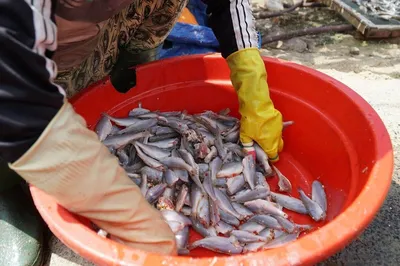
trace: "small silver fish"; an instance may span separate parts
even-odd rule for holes
[[[178,117],[183,114],[182,113],[181,111],[168,111],[166,112],[156,112],[160,114],[161,114],[165,117],[174,117],[174,116]]]
[[[319,205],[319,204],[314,201],[307,196],[302,189],[299,188],[298,190],[300,194],[300,198],[303,203],[308,211],[309,214],[313,220],[318,221],[324,220],[326,218],[326,214]]]
[[[252,217],[255,214],[252,212],[247,208],[241,204],[240,203],[232,202],[232,205],[237,212],[245,219]]]
[[[261,225],[255,222],[254,222],[249,221],[239,226],[239,229],[243,231],[251,232],[252,233],[257,234],[266,228],[265,227],[264,225]]]
[[[274,239],[274,230],[272,229],[267,228],[265,229],[259,233],[259,236],[265,237],[266,241],[262,242],[257,242],[247,243],[244,247],[243,253],[251,252],[255,252],[263,249],[263,246],[267,243]]]
[[[173,119],[172,120],[171,118],[166,121],[160,121],[159,119],[159,124],[164,125],[162,126],[167,126],[173,129],[177,132],[182,135],[187,131],[189,130],[188,126],[180,120],[175,118]]]
[[[176,201],[175,211],[180,212],[182,209],[184,205],[184,203],[186,196],[188,193],[188,188],[184,183],[181,187],[181,188]]]
[[[258,172],[256,172],[256,185],[259,185],[268,189],[269,191],[270,189],[270,187],[266,180],[266,179],[262,173]]]
[[[245,253],[254,252],[262,250],[262,249],[265,244],[265,242],[252,242],[250,243],[246,243],[248,244],[244,245],[243,250],[244,255]]]
[[[226,184],[227,188],[227,192],[229,195],[233,195],[237,193],[239,190],[243,189],[243,187],[245,184],[245,180],[243,175],[242,174],[229,178],[227,178]]]
[[[194,183],[192,183],[191,188],[190,196],[192,211],[192,217],[196,218],[197,220],[198,210],[198,206],[200,202],[201,198],[205,197],[204,196],[204,195],[199,187]]]
[[[206,116],[198,115],[194,115],[193,118],[199,123],[205,126],[205,128],[211,132],[214,136],[218,136],[220,131],[219,130],[215,120],[212,119]]]
[[[236,217],[224,211],[220,208],[219,207],[220,219],[224,222],[233,226],[239,226],[240,222]]]
[[[134,165],[123,166],[124,170],[128,173],[139,173],[142,168],[147,166],[141,161],[137,161],[139,162],[132,164]]]
[[[192,155],[186,150],[182,149],[179,149],[177,150],[181,158],[189,165],[193,167],[195,167],[197,164],[194,159]]]
[[[243,218],[233,207],[230,200],[229,199],[220,189],[214,189],[217,200],[216,202],[219,207],[220,208],[227,213],[232,215],[241,220]]]
[[[224,162],[228,154],[228,152],[226,148],[223,144],[223,142],[220,134],[217,134],[214,143],[217,150],[218,154]]]
[[[159,197],[158,201],[156,206],[158,210],[165,209],[174,210],[175,208],[174,201],[175,203],[175,187],[169,188],[171,187],[167,187],[164,191],[161,197]]]
[[[215,138],[207,129],[203,128],[198,128],[197,130],[198,134],[199,134],[203,137],[203,141],[208,145],[206,146],[213,146],[215,143]]]
[[[167,169],[164,173],[164,177],[166,184],[167,182],[168,187],[174,187],[176,183],[179,179],[179,178],[173,170],[169,169]]]
[[[286,234],[277,238],[274,239],[268,243],[263,246],[263,249],[267,249],[276,248],[287,244],[294,241],[298,238],[299,234],[300,233],[295,233],[291,234]]]
[[[153,168],[146,166],[145,166],[141,169],[140,173],[143,174],[141,175],[146,174],[147,176],[148,181],[154,184],[155,183],[161,183],[162,181],[163,176],[163,172]]]
[[[186,216],[190,216],[192,211],[192,208],[188,206],[184,206],[183,208],[182,206],[181,213],[184,214]]]
[[[112,117],[106,113],[101,114],[106,117],[117,125],[120,126],[127,127],[131,125],[140,121],[140,119],[133,118],[133,117],[120,118]]]
[[[198,208],[197,213],[198,213],[197,217],[199,222],[205,226],[207,228],[209,227],[210,223],[210,214],[209,205],[209,201],[207,196],[205,196],[201,198],[199,203],[197,207]]]
[[[237,230],[232,230],[231,235],[232,235],[237,238],[240,243],[244,243],[259,242],[265,242],[266,240],[266,238],[258,235],[256,235],[247,231]]]
[[[211,161],[210,166],[211,178],[213,182],[214,183],[217,178],[217,174],[220,170],[222,166],[222,160],[218,157],[216,157]]]
[[[258,214],[251,217],[248,221],[249,222],[256,222],[260,224],[273,229],[282,230],[283,228],[275,218],[269,215]]]
[[[243,166],[243,175],[246,181],[249,185],[252,190],[255,188],[256,171],[255,170],[255,163],[252,155],[247,155],[247,156],[243,158],[242,162]]]
[[[280,171],[276,166],[273,166],[273,168],[277,175],[279,179],[278,186],[279,186],[279,190],[282,191],[287,192],[291,192],[292,188],[292,186],[290,182]]]
[[[217,233],[214,227],[210,227],[208,228],[204,227],[201,223],[192,217],[191,218],[192,226],[195,231],[204,237],[213,237],[217,236]]]
[[[173,169],[173,170],[178,178],[182,181],[186,183],[190,182],[189,181],[189,175],[187,171],[182,169]]]
[[[123,134],[128,133],[139,132],[144,130],[149,129],[157,124],[157,120],[155,119],[149,119],[145,120],[140,120],[121,130],[116,134]]]
[[[175,235],[176,244],[178,249],[178,254],[182,255],[188,253],[187,246],[188,246],[189,234],[189,227],[187,226],[185,226],[182,230],[178,231]]]
[[[141,178],[141,176],[137,174],[135,174],[127,173],[128,177],[137,185],[140,186],[142,181]]]
[[[288,233],[292,233],[296,231],[296,227],[294,223],[293,223],[287,219],[277,215],[275,217],[279,223],[280,224],[281,224],[284,230]]]
[[[100,141],[104,141],[105,137],[106,138],[109,134],[110,136],[113,126],[110,120],[105,116],[103,116],[99,121],[96,126],[94,131],[95,131],[98,136]]]
[[[199,167],[195,161],[193,157],[190,153],[185,150],[179,149],[178,152],[183,159],[186,163],[187,165],[191,166],[191,170],[190,168],[185,168],[189,173],[193,181],[204,191],[204,187],[199,178]]]
[[[259,186],[258,186],[254,188],[254,190],[249,189],[247,190],[243,190],[232,196],[231,195],[231,200],[234,202],[242,203],[258,199],[266,199],[270,192],[267,188]]]
[[[217,199],[215,193],[213,183],[212,185],[211,175],[205,175],[204,178],[203,182],[203,186],[206,192],[212,200],[212,201],[216,201]]]
[[[113,125],[111,129],[111,131],[109,135],[113,135],[117,134],[120,130],[120,128],[116,126]]]
[[[280,238],[281,237],[287,235],[287,234],[283,229],[282,227],[282,230],[275,230],[274,233],[274,239]]]
[[[179,140],[178,138],[173,138],[169,139],[165,139],[160,141],[154,142],[149,142],[148,145],[157,146],[155,147],[164,148],[172,148],[176,146],[178,144]]]
[[[314,180],[312,184],[312,200],[316,202],[321,208],[324,213],[326,213],[327,209],[327,200],[325,191],[323,185],[318,180]]]
[[[227,238],[225,237],[215,236],[213,237],[208,237],[198,240],[194,242],[190,245],[189,250],[199,247],[200,247],[211,250],[216,252],[228,254],[241,254],[243,249],[241,245],[239,243],[236,238],[231,237]]]
[[[240,162],[232,162],[222,165],[222,166],[221,170],[219,170],[216,176],[218,178],[228,178],[233,177],[242,173],[243,169],[243,164]]]
[[[193,167],[187,164],[183,159],[174,157],[166,157],[166,158],[159,159],[161,163],[169,168],[186,170],[187,171],[192,175],[196,174],[195,173],[195,169],[193,169]]]
[[[227,141],[235,143],[239,140],[240,133],[239,130],[235,130],[235,131],[230,132],[224,137],[225,141]]]
[[[168,123],[168,119],[163,116],[161,116],[158,114],[154,112],[152,112],[143,114],[137,116],[137,118],[144,119],[149,119],[154,118],[164,123]]]
[[[192,225],[192,220],[176,211],[172,210],[162,210],[160,211],[163,217],[166,221],[175,221],[180,223],[186,226]]]
[[[142,108],[138,107],[140,108],[135,108],[130,111],[128,115],[132,117],[138,116],[141,115],[148,113],[150,113],[150,110]]]
[[[150,136],[150,133],[146,131],[138,133],[130,133],[119,135],[113,135],[108,137],[102,142],[106,147],[111,148],[118,149],[130,143],[135,140],[148,136]]]
[[[228,224],[223,221],[219,221],[216,225],[215,228],[218,234],[219,233],[225,235],[227,235],[234,230],[234,227]]]
[[[185,226],[182,224],[176,221],[166,221],[166,222],[169,226],[172,232],[175,234],[180,231],[184,229]]]
[[[204,159],[205,164],[206,163],[210,163],[212,159],[216,157],[217,155],[217,149],[214,147],[216,146],[212,146],[210,149],[210,151]]]
[[[149,156],[147,156],[136,144],[135,146],[137,151],[137,155],[142,159],[145,164],[157,170],[161,171],[165,171],[166,168],[165,167],[163,164]]]
[[[141,186],[140,185],[141,192],[143,196],[146,196],[148,189],[147,180],[147,176],[146,174],[142,174],[141,177],[142,177]]]
[[[259,231],[259,235],[266,238],[267,242],[273,240],[275,236],[274,232],[275,230],[270,228],[266,228],[260,232]]]
[[[202,142],[200,143],[198,143],[194,144],[194,149],[196,157],[200,159],[203,159],[209,154],[210,150],[206,144],[207,143]]]
[[[154,134],[157,136],[163,135],[167,135],[172,133],[175,134],[176,132],[176,131],[169,127],[166,127],[158,126],[155,130]]]
[[[216,178],[214,185],[219,188],[222,189],[226,188],[227,184],[227,179],[223,178],[218,178],[217,180]]]
[[[235,143],[234,143],[226,142],[228,143],[224,143],[224,145],[227,149],[227,150],[232,152],[238,156],[241,157],[245,157],[247,155],[241,147],[241,146]]]
[[[207,164],[200,163],[196,165],[199,167],[199,176],[204,178],[205,175],[210,173],[208,173],[209,169],[209,165]]]
[[[257,200],[249,201],[244,203],[245,206],[253,212],[259,214],[271,214],[283,216],[283,217],[288,218],[288,215],[276,207],[273,203],[266,200],[258,199]]]
[[[153,158],[154,159],[159,160],[170,156],[171,152],[167,150],[153,146],[138,142],[137,140],[136,142],[134,142],[135,147],[139,147],[145,154]]]
[[[264,174],[267,176],[271,175],[273,172],[272,168],[271,167],[269,164],[268,157],[267,155],[261,147],[256,143],[254,143],[253,147],[255,148],[257,161],[263,166]]]
[[[191,191],[189,192],[191,193],[188,193],[185,199],[184,204],[188,206],[192,207],[191,192],[192,194],[193,187]]]
[[[308,213],[308,211],[304,205],[302,201],[296,198],[292,197],[282,194],[271,192],[271,198],[277,203],[287,209],[297,212],[297,213],[306,214]]]
[[[173,139],[179,136],[179,134],[175,132],[176,133],[171,133],[160,135],[152,136],[149,138],[149,142],[152,143],[156,143],[161,142],[167,140]],[[151,146],[155,146],[157,145],[153,145]]]
[[[149,189],[148,190],[145,197],[147,201],[151,204],[154,204],[163,193],[167,186],[166,184],[159,184],[154,186]]]
[[[220,115],[224,115],[225,116],[229,114],[230,113],[230,109],[228,108],[226,108],[221,110],[217,113]]]
[[[217,205],[213,200],[209,200],[210,219],[210,224],[211,226],[215,226],[220,220],[220,214],[219,209]]]
[[[129,161],[129,157],[124,149],[120,149],[116,151],[116,154],[119,159],[120,162],[122,166],[124,166],[128,165]]]

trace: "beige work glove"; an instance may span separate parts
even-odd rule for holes
[[[131,247],[151,252],[175,255],[176,251],[175,237],[170,228],[158,210],[151,206],[142,195],[139,188],[129,179],[124,171],[119,165],[117,160],[98,139],[97,135],[92,131],[87,129],[85,120],[74,111],[70,104],[66,100],[63,106],[42,134],[36,143],[17,161],[9,166],[29,183],[44,191],[55,198],[59,204],[72,212],[87,218],[101,228],[118,238]]]

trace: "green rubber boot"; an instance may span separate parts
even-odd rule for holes
[[[29,190],[23,184],[20,177],[5,164],[0,162],[0,266],[38,266],[42,265],[44,257],[43,253],[44,234],[46,226],[37,210],[36,209],[30,196]]]

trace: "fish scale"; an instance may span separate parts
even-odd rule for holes
[[[267,154],[255,142],[256,162],[238,143],[241,121],[228,115],[229,108],[218,112],[208,111],[198,114],[189,114],[185,111],[162,112],[149,110],[140,106],[131,110],[128,117],[115,118],[105,114],[96,126],[95,131],[103,143],[118,160],[134,185],[138,185],[144,198],[155,208],[159,210],[175,236],[179,255],[190,255],[191,250],[200,247],[224,254],[241,254],[279,247],[297,239],[300,232],[312,229],[311,225],[294,223],[282,208],[294,211],[301,215],[309,215],[318,221],[325,220],[328,203],[323,185],[320,181],[313,182],[313,191],[310,199],[301,189],[299,199],[279,192],[292,190],[289,178],[283,175],[277,167],[270,165]],[[275,173],[279,179],[279,191],[272,191],[265,178]],[[189,229],[196,231],[203,238],[189,244]],[[149,125],[143,132],[143,125]],[[111,125],[118,124],[119,128]],[[99,231],[100,236],[105,232]]]

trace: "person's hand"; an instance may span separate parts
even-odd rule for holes
[[[283,123],[281,114],[274,106],[271,100],[268,86],[266,78],[266,71],[264,63],[257,48],[248,48],[237,51],[226,58],[231,71],[231,80],[234,87],[237,92],[239,100],[239,111],[241,116],[240,140],[244,146],[252,145],[253,141],[257,142],[267,154],[271,162],[275,162],[279,160],[279,153],[283,148],[284,144],[282,138]]]
[[[142,195],[138,186],[129,179],[123,168],[119,166],[118,161],[99,140],[96,134],[87,128],[84,119],[75,112],[69,103],[65,101],[63,106],[59,111],[34,145],[20,158],[9,166],[28,182],[52,196],[59,204],[72,212],[87,218],[104,230],[131,247],[161,254],[176,255],[175,237],[169,226],[164,220],[160,212],[150,205]]]

